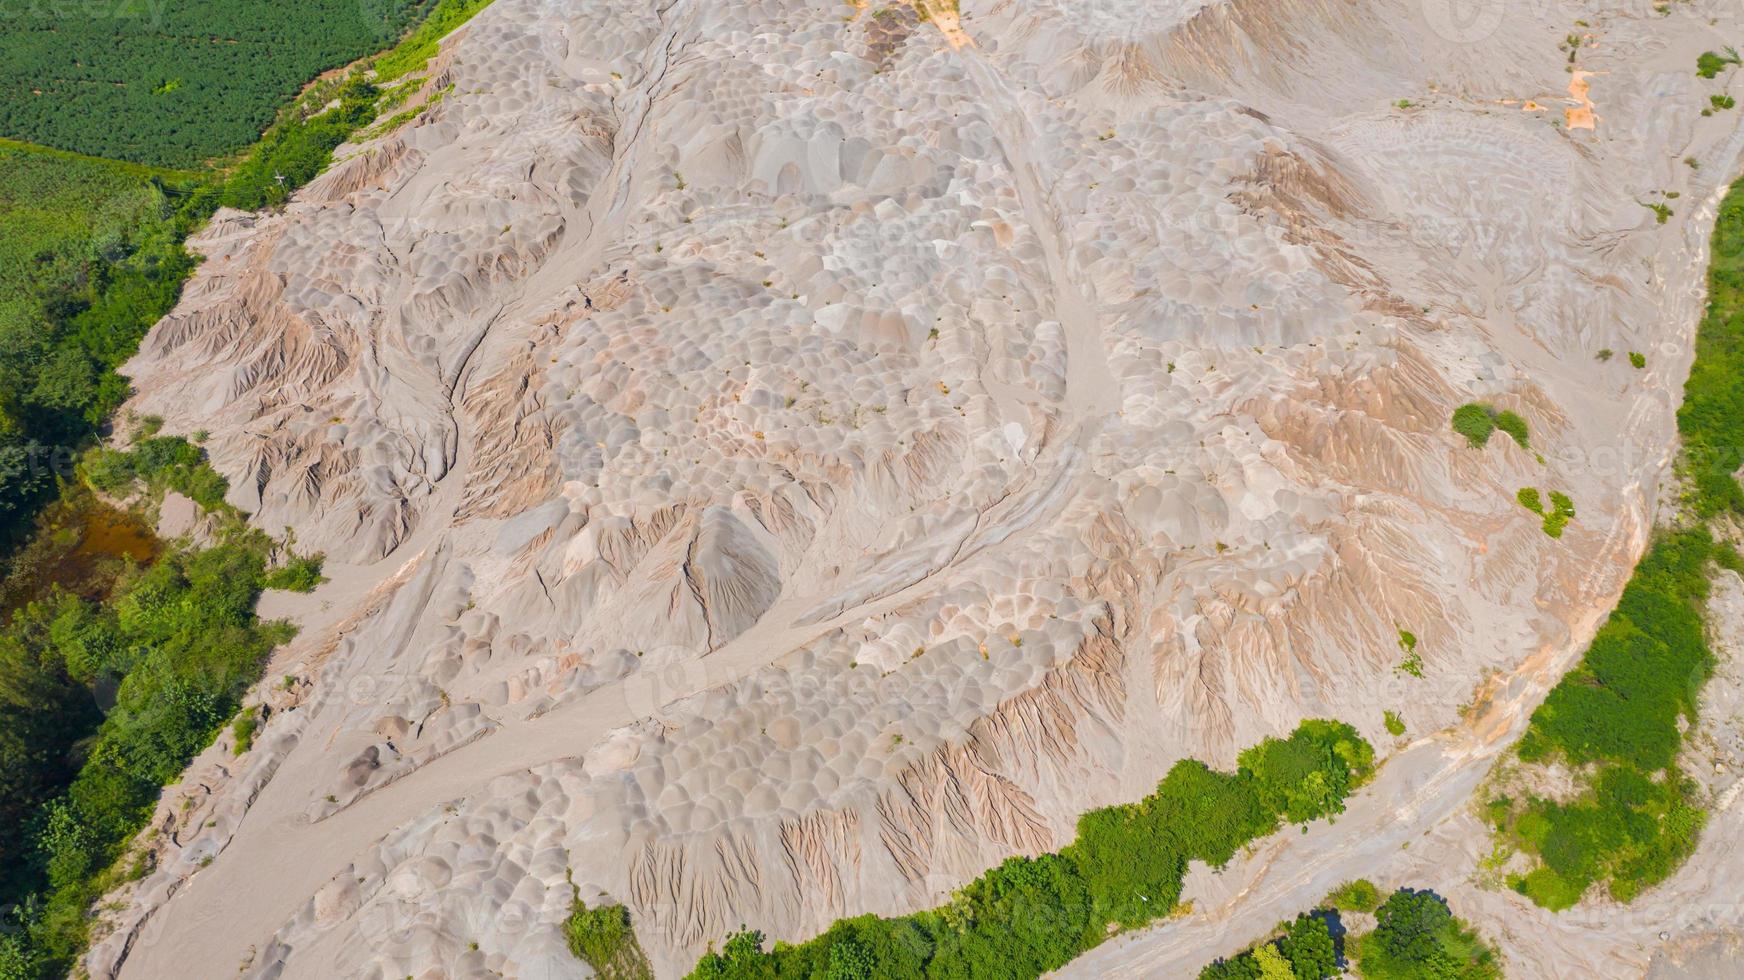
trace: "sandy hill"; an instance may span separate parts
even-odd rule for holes
[[[1178,757],[1218,762],[1309,715],[1346,719],[1384,748],[1383,708],[1433,737],[1387,770],[1399,793],[1323,832],[1418,833],[1453,811],[1612,602],[1645,543],[1690,351],[1713,201],[1743,145],[1735,111],[1708,115],[1695,55],[1739,35],[1735,9],[1695,0],[1664,17],[1643,6],[1372,0],[964,0],[959,10],[775,0],[498,0],[449,43],[430,85],[453,90],[411,125],[355,147],[279,214],[222,213],[194,243],[207,262],[131,365],[138,411],[163,415],[169,432],[209,430],[212,459],[258,524],[329,555],[330,584],[275,609],[303,625],[257,695],[273,712],[246,756],[215,745],[159,810],[159,870],[122,893],[88,965],[96,977],[579,977],[558,930],[572,892],[624,902],[663,977],[743,923],[794,941],[844,915],[928,907],[1005,856],[1057,848],[1086,808],[1141,797]],[[1448,426],[1454,408],[1476,400],[1527,419],[1530,449],[1501,436],[1474,450]],[[1587,922],[1560,941],[1567,955],[1640,967],[1653,950]],[[1579,516],[1556,540],[1513,497],[1522,485],[1567,491]],[[1402,629],[1416,636],[1422,677],[1400,671]],[[1361,855],[1344,837],[1286,852]],[[1435,806],[1386,810],[1415,791]]]

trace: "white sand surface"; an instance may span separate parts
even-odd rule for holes
[[[222,214],[194,243],[207,261],[130,366],[137,410],[198,431],[253,520],[328,555],[330,583],[262,606],[303,626],[254,696],[269,717],[243,757],[222,737],[165,796],[152,824],[156,871],[112,896],[87,967],[95,977],[537,977],[585,975],[558,930],[573,895],[625,902],[662,977],[742,925],[801,941],[843,915],[930,907],[1004,857],[1062,846],[1084,809],[1142,796],[1179,757],[1230,764],[1239,748],[1316,715],[1351,721],[1391,758],[1339,823],[1275,839],[1220,876],[1194,874],[1197,915],[1111,942],[1066,973],[1179,976],[1359,874],[1443,886],[1520,961],[1618,976],[1645,969],[1659,942],[1651,922],[1608,930],[1574,914],[1537,929],[1509,895],[1460,888],[1485,843],[1463,806],[1609,605],[1647,539],[1693,335],[1714,201],[1744,147],[1735,112],[1698,113],[1732,78],[1696,79],[1695,55],[1739,36],[1733,8],[1696,0],[1665,14],[1611,5],[1445,7],[1436,1],[1141,3],[1136,0],[963,0],[958,17],[795,0],[497,0],[447,44],[428,85],[453,89],[412,124],[354,147],[279,214]],[[1520,412],[1531,424],[1530,452],[1501,436],[1475,451],[1447,427],[1454,407],[1475,399]],[[1556,541],[1513,498],[1523,485],[1570,492],[1579,517]],[[1732,893],[1729,844],[1664,894]],[[1419,636],[1423,677],[1399,673],[1399,629]],[[1383,733],[1383,709],[1424,735],[1400,747]],[[1577,66],[1557,46],[1587,20]]]

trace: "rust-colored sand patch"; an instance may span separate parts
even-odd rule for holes
[[[1568,87],[1570,105],[1565,110],[1565,124],[1569,130],[1580,129],[1595,130],[1596,126],[1595,108],[1590,96],[1590,86],[1587,79],[1595,73],[1576,69],[1571,75]]]

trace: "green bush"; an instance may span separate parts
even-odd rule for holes
[[[628,910],[622,904],[589,908],[577,898],[564,925],[565,936],[572,955],[588,963],[602,980],[652,980],[653,972],[635,937]]]
[[[1400,888],[1376,910],[1377,927],[1357,943],[1356,963],[1364,980],[1500,980],[1502,975],[1496,951],[1452,915],[1444,900],[1432,892]]]
[[[1543,506],[1538,489],[1531,487],[1523,487],[1517,493],[1517,501],[1525,508],[1535,513],[1543,514]]]
[[[86,455],[81,468],[87,482],[95,488],[111,495],[124,496],[132,492],[136,480],[143,483],[154,495],[172,489],[195,501],[204,511],[230,514],[234,510],[223,500],[229,488],[227,482],[207,464],[203,449],[178,436],[150,436],[136,440],[127,451],[98,447]]]
[[[1391,710],[1385,710],[1384,715],[1384,725],[1389,734],[1396,737],[1403,736],[1406,731],[1406,726],[1401,717]]]
[[[1527,423],[1520,415],[1508,410],[1503,410],[1495,415],[1494,422],[1495,428],[1510,436],[1523,449],[1529,448],[1529,437]]]
[[[1335,909],[1342,911],[1370,913],[1374,912],[1381,902],[1380,890],[1372,883],[1365,879],[1357,879],[1340,886],[1327,896],[1325,903]]]
[[[1560,681],[1533,715],[1517,752],[1527,764],[1562,760],[1577,769],[1577,795],[1562,803],[1531,797],[1505,802],[1494,816],[1502,832],[1539,864],[1511,881],[1516,890],[1549,909],[1567,908],[1595,883],[1606,882],[1613,897],[1624,901],[1673,872],[1692,851],[1707,814],[1696,804],[1696,789],[1675,766],[1687,726],[1694,723],[1698,693],[1713,667],[1703,617],[1709,586],[1707,564],[1725,553],[1702,526],[1659,534],[1637,567],[1609,620],[1600,627],[1580,663]]]
[[[1486,445],[1492,432],[1499,429],[1509,436],[1523,449],[1529,449],[1529,437],[1528,426],[1524,418],[1509,410],[1498,411],[1489,405],[1480,403],[1468,403],[1458,407],[1452,417],[1452,427],[1455,432],[1465,437],[1472,448],[1481,448]]]
[[[309,556],[291,556],[284,565],[269,572],[264,583],[266,588],[305,593],[311,592],[327,579],[321,574],[324,562],[324,555],[317,554]]]
[[[1632,351],[1628,353],[1629,362],[1635,369],[1641,369],[1645,367],[1646,361],[1645,356],[1639,352]],[[1665,219],[1665,215],[1661,213],[1660,222],[1663,223]]]
[[[1712,51],[1707,51],[1698,56],[1696,73],[1702,78],[1711,79],[1715,78],[1719,72],[1729,65],[1739,64],[1739,54],[1733,49],[1728,47],[1724,56]]]
[[[231,729],[234,742],[232,755],[239,756],[244,755],[252,746],[254,736],[259,724],[258,712],[253,709],[245,709],[237,714],[232,722]]]
[[[1215,960],[1200,972],[1198,980],[1267,980],[1270,976],[1289,977],[1298,980],[1319,980],[1340,975],[1338,946],[1324,914],[1304,913],[1286,925],[1282,924],[1283,934],[1246,950],[1232,958]]]
[[[1491,410],[1486,406],[1469,403],[1458,407],[1452,417],[1452,427],[1455,432],[1465,437],[1471,447],[1478,448],[1485,446],[1496,425]]]

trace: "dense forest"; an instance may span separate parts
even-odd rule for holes
[[[189,169],[252,145],[279,110],[318,74],[387,47],[427,10],[431,0],[304,0],[296,5],[213,0],[182,4],[144,2],[102,6],[104,17],[82,9],[78,17],[30,0],[0,0],[0,125],[0,136],[122,160]]]

